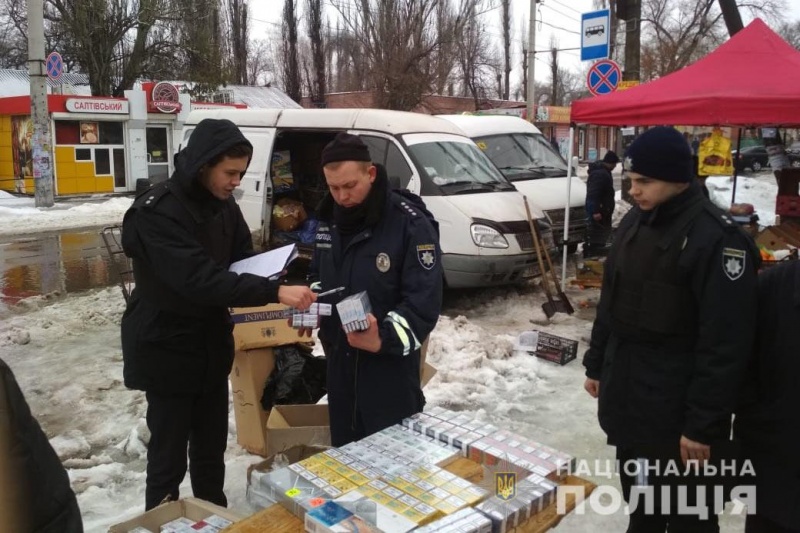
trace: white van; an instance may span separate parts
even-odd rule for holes
[[[216,109],[191,112],[184,126],[183,145],[200,121],[206,118],[229,119],[235,123],[254,146],[253,158],[239,189],[238,201],[251,230],[262,230],[262,244],[268,248],[295,241],[308,256],[313,248],[314,210],[328,190],[320,164],[321,150],[340,130],[359,135],[369,147],[373,161],[385,165],[392,187],[407,189],[421,196],[439,224],[445,281],[449,288],[478,287],[514,283],[539,274],[522,195],[513,187],[473,142],[448,121],[422,114],[370,109],[246,109]],[[286,232],[271,231],[273,205],[282,197],[290,197],[303,203],[310,220],[300,231]],[[552,246],[552,232],[542,212],[534,210],[534,215]]]
[[[553,230],[556,242],[559,246],[563,243],[566,190],[567,163],[533,124],[519,117],[499,115],[439,115],[457,126],[474,141],[518,190],[528,197],[531,203],[546,213]],[[586,217],[585,209],[586,185],[580,178],[573,176],[570,194],[569,230],[567,243],[569,252],[574,253],[585,237]]]

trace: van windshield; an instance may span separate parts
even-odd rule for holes
[[[419,165],[421,174],[440,189],[443,194],[465,194],[492,191],[514,191],[513,187],[478,148],[474,143],[465,138],[463,140],[454,135],[411,134],[403,136],[410,153]]]
[[[495,135],[475,138],[475,142],[510,181],[518,181],[551,177],[567,176],[567,165],[563,158],[553,148],[543,135],[530,133],[509,133],[507,134]]]

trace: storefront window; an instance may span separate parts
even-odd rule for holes
[[[91,161],[91,149],[75,149],[75,161]]]
[[[81,121],[67,120],[69,121],[58,120],[55,123],[57,145],[84,144],[107,144],[120,145],[124,144],[123,122],[114,121],[99,121],[89,120]]]
[[[109,149],[95,149],[95,175],[109,175],[111,172],[110,162]]]

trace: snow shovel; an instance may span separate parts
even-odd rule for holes
[[[558,312],[562,312],[570,314],[575,312],[556,282],[556,288],[559,292],[559,297],[563,297],[563,300],[554,298],[550,288],[546,270],[542,256],[542,251],[544,248],[544,244],[541,240],[538,229],[532,218],[529,206],[527,201],[527,197],[523,196],[527,216],[540,268],[542,279],[542,283],[546,292],[547,301],[542,306],[543,311],[549,320]],[[551,273],[555,280],[555,275],[552,271],[552,265],[550,265]],[[548,263],[550,262],[549,255],[547,255]],[[546,248],[544,251],[547,254]]]

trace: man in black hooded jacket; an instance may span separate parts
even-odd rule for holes
[[[122,319],[122,340],[125,386],[145,391],[148,404],[147,421],[151,434],[148,450],[146,509],[151,509],[167,498],[178,499],[178,487],[185,476],[188,446],[193,496],[224,506],[228,503],[223,492],[228,421],[228,380],[234,353],[229,307],[262,305],[277,301],[304,310],[317,298],[308,287],[287,286],[250,274],[239,275],[228,271],[231,263],[253,254],[251,234],[232,195],[247,170],[253,147],[231,121],[208,119],[199,122],[186,147],[175,158],[176,170],[170,179],[139,195],[123,219],[122,246],[132,260],[136,285]]]
[[[386,173],[372,164],[367,145],[357,136],[341,133],[322,152],[322,165],[329,191],[320,208],[312,277],[322,290],[345,287],[330,303],[367,290],[372,309],[367,331],[344,333],[338,313],[322,319],[319,336],[328,361],[327,384],[332,445],[341,446],[386,428],[423,409],[425,401],[420,384],[420,345],[436,325],[441,309],[443,278],[437,225],[419,197],[409,192],[391,190]]]

